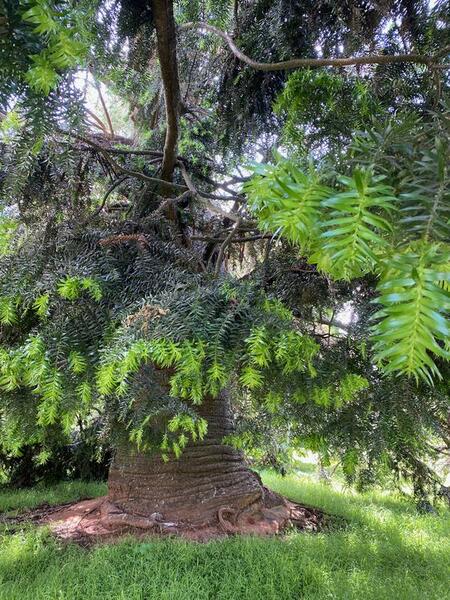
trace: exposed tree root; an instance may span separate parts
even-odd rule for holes
[[[319,510],[297,504],[265,488],[264,500],[240,511],[227,506],[220,507],[217,512],[217,519],[208,525],[194,526],[187,522],[173,522],[165,520],[163,515],[156,512],[148,516],[127,513],[123,511],[105,497],[54,507],[45,506],[16,517],[3,517],[2,522],[16,530],[16,525],[29,521],[38,524],[48,525],[54,534],[61,539],[75,541],[84,545],[89,545],[101,541],[111,541],[131,532],[138,537],[153,535],[160,536],[170,534],[197,541],[203,541],[231,535],[277,535],[293,527],[302,531],[315,532],[322,530],[332,518]]]

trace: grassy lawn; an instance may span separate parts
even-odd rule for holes
[[[43,504],[47,504],[54,505],[72,501],[77,501],[86,498],[99,496],[106,493],[106,485],[103,483],[89,483],[77,481],[66,483],[60,483],[50,488],[37,488],[10,490],[2,492],[0,487],[0,513],[5,512],[11,512],[15,513],[27,509],[34,508]]]
[[[319,535],[292,533],[281,539],[234,538],[203,544],[171,540],[137,542],[130,538],[110,546],[101,546],[88,550],[58,542],[45,530],[26,526],[15,535],[0,534],[0,600],[289,600],[306,599],[443,600],[450,598],[450,514],[441,510],[440,516],[427,515],[419,516],[412,505],[394,496],[374,493],[363,495],[338,492],[305,478],[291,477],[283,479],[271,474],[264,474],[267,485],[294,499],[346,517],[351,522],[346,528]],[[103,493],[105,488],[99,484],[70,483],[56,486],[50,490],[0,492],[0,511],[37,505],[43,502],[55,503]]]

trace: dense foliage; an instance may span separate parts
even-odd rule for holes
[[[1,3],[0,75],[1,145],[0,280],[0,429],[3,452],[19,456],[30,445],[39,462],[49,461],[53,435],[69,438],[80,428],[102,414],[102,440],[133,443],[140,450],[158,449],[167,461],[178,456],[189,441],[204,437],[206,424],[195,411],[204,396],[231,389],[240,428],[231,441],[259,459],[272,452],[277,464],[304,447],[320,453],[324,463],[338,455],[350,480],[368,484],[387,472],[414,478],[417,492],[437,481],[428,463],[448,441],[449,269],[448,74],[433,64],[380,64],[340,70],[254,71],[228,54],[218,40],[194,30],[178,30],[178,76],[180,80],[178,155],[170,178],[160,181],[166,105],[157,60],[153,10],[148,2],[83,3],[11,2]],[[382,10],[363,3],[279,2],[176,2],[175,15],[179,25],[200,19],[232,31],[242,48],[258,60],[282,60],[293,56],[365,54],[371,44],[386,55],[413,50],[432,56],[442,51],[447,3],[385,3]],[[122,118],[104,101],[115,93],[128,106],[133,138],[123,135]],[[261,155],[269,164],[257,164],[251,182],[240,166]],[[103,110],[100,116],[94,112],[88,90],[96,90]],[[350,324],[338,320],[344,309],[351,310]]]
[[[349,174],[332,177],[328,169],[302,171],[291,161],[282,160],[275,166],[258,165],[255,169],[260,176],[252,180],[247,186],[251,205],[264,229],[279,233],[300,246],[301,253],[322,272],[334,279],[352,280],[373,272],[379,276],[377,303],[382,307],[372,318],[379,319],[372,329],[376,361],[383,365],[387,373],[397,371],[432,381],[439,371],[430,354],[446,359],[450,357],[446,344],[450,335],[449,309],[450,257],[448,242],[449,237],[450,191],[447,161],[448,151],[449,115],[445,112],[430,123],[399,116],[390,119],[381,131],[372,130],[356,138],[350,151],[354,161],[359,163]],[[333,185],[326,185],[325,179],[331,180]],[[405,118],[409,131],[405,134]]]

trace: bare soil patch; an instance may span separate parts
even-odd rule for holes
[[[272,500],[264,506],[257,506],[238,512],[226,506],[219,509],[216,522],[201,526],[193,526],[186,522],[168,522],[159,512],[148,516],[125,513],[109,501],[107,496],[54,506],[45,504],[16,516],[0,515],[0,524],[8,525],[8,530],[13,532],[18,528],[14,526],[29,523],[37,525],[48,525],[55,536],[62,540],[73,541],[85,546],[101,542],[112,542],[128,534],[132,534],[138,537],[161,536],[173,535],[187,539],[202,542],[239,534],[262,536],[283,534],[293,528],[306,532],[318,532],[328,528],[336,518],[318,509],[296,503],[267,490],[267,497]]]

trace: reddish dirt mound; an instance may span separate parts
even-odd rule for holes
[[[75,541],[84,545],[89,545],[102,541],[112,541],[128,533],[141,537],[169,535],[177,535],[189,540],[204,541],[236,534],[259,535],[270,535],[279,534],[293,527],[301,531],[314,532],[322,530],[330,523],[331,517],[317,509],[300,505],[283,498],[281,504],[279,495],[274,495],[278,500],[278,505],[259,507],[239,512],[225,506],[218,510],[216,523],[200,527],[192,527],[189,523],[164,521],[163,516],[156,512],[148,517],[124,513],[104,497],[56,506],[44,505],[15,517],[5,517],[0,521],[11,526],[29,521],[35,524],[49,525],[54,534],[61,539]]]

